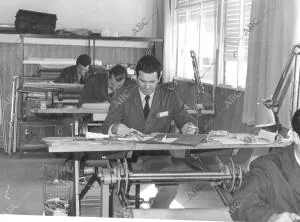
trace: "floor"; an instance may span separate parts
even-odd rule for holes
[[[28,215],[43,215],[43,174],[45,165],[51,163],[61,163],[65,159],[54,157],[56,156],[45,153],[41,154],[24,154],[21,159],[19,155],[9,156],[4,153],[0,153],[0,192],[0,213]]]

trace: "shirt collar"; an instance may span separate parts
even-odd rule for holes
[[[139,88],[139,92],[143,107],[145,104],[145,96],[146,96]],[[151,107],[153,99],[153,98],[155,91],[153,93],[148,96],[150,96],[149,101],[149,106]]]

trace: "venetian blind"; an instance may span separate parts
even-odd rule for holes
[[[249,24],[250,20],[251,4],[251,0],[225,0],[224,8],[225,8],[224,31],[224,55],[225,59],[232,59],[236,60],[237,58],[238,48],[242,41],[244,48],[244,56],[247,56],[248,52],[248,39],[249,33],[244,31],[245,28],[247,28],[247,24]]]

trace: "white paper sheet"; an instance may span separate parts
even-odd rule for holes
[[[87,132],[86,134],[86,138],[98,138],[103,139],[111,137],[110,136],[106,134],[98,133],[91,132]]]

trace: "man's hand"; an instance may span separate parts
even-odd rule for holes
[[[198,133],[199,131],[198,127],[196,126],[191,122],[186,122],[188,123],[185,123],[181,130],[182,132],[182,134],[186,134],[193,135]]]
[[[295,222],[300,221],[300,216],[296,214],[287,212],[283,212],[285,213],[278,214],[274,214],[269,218],[268,222]]]
[[[120,137],[124,137],[130,134],[131,132],[130,127],[129,129],[126,125],[119,123],[118,124],[114,124],[111,129],[111,132],[116,135]]]

